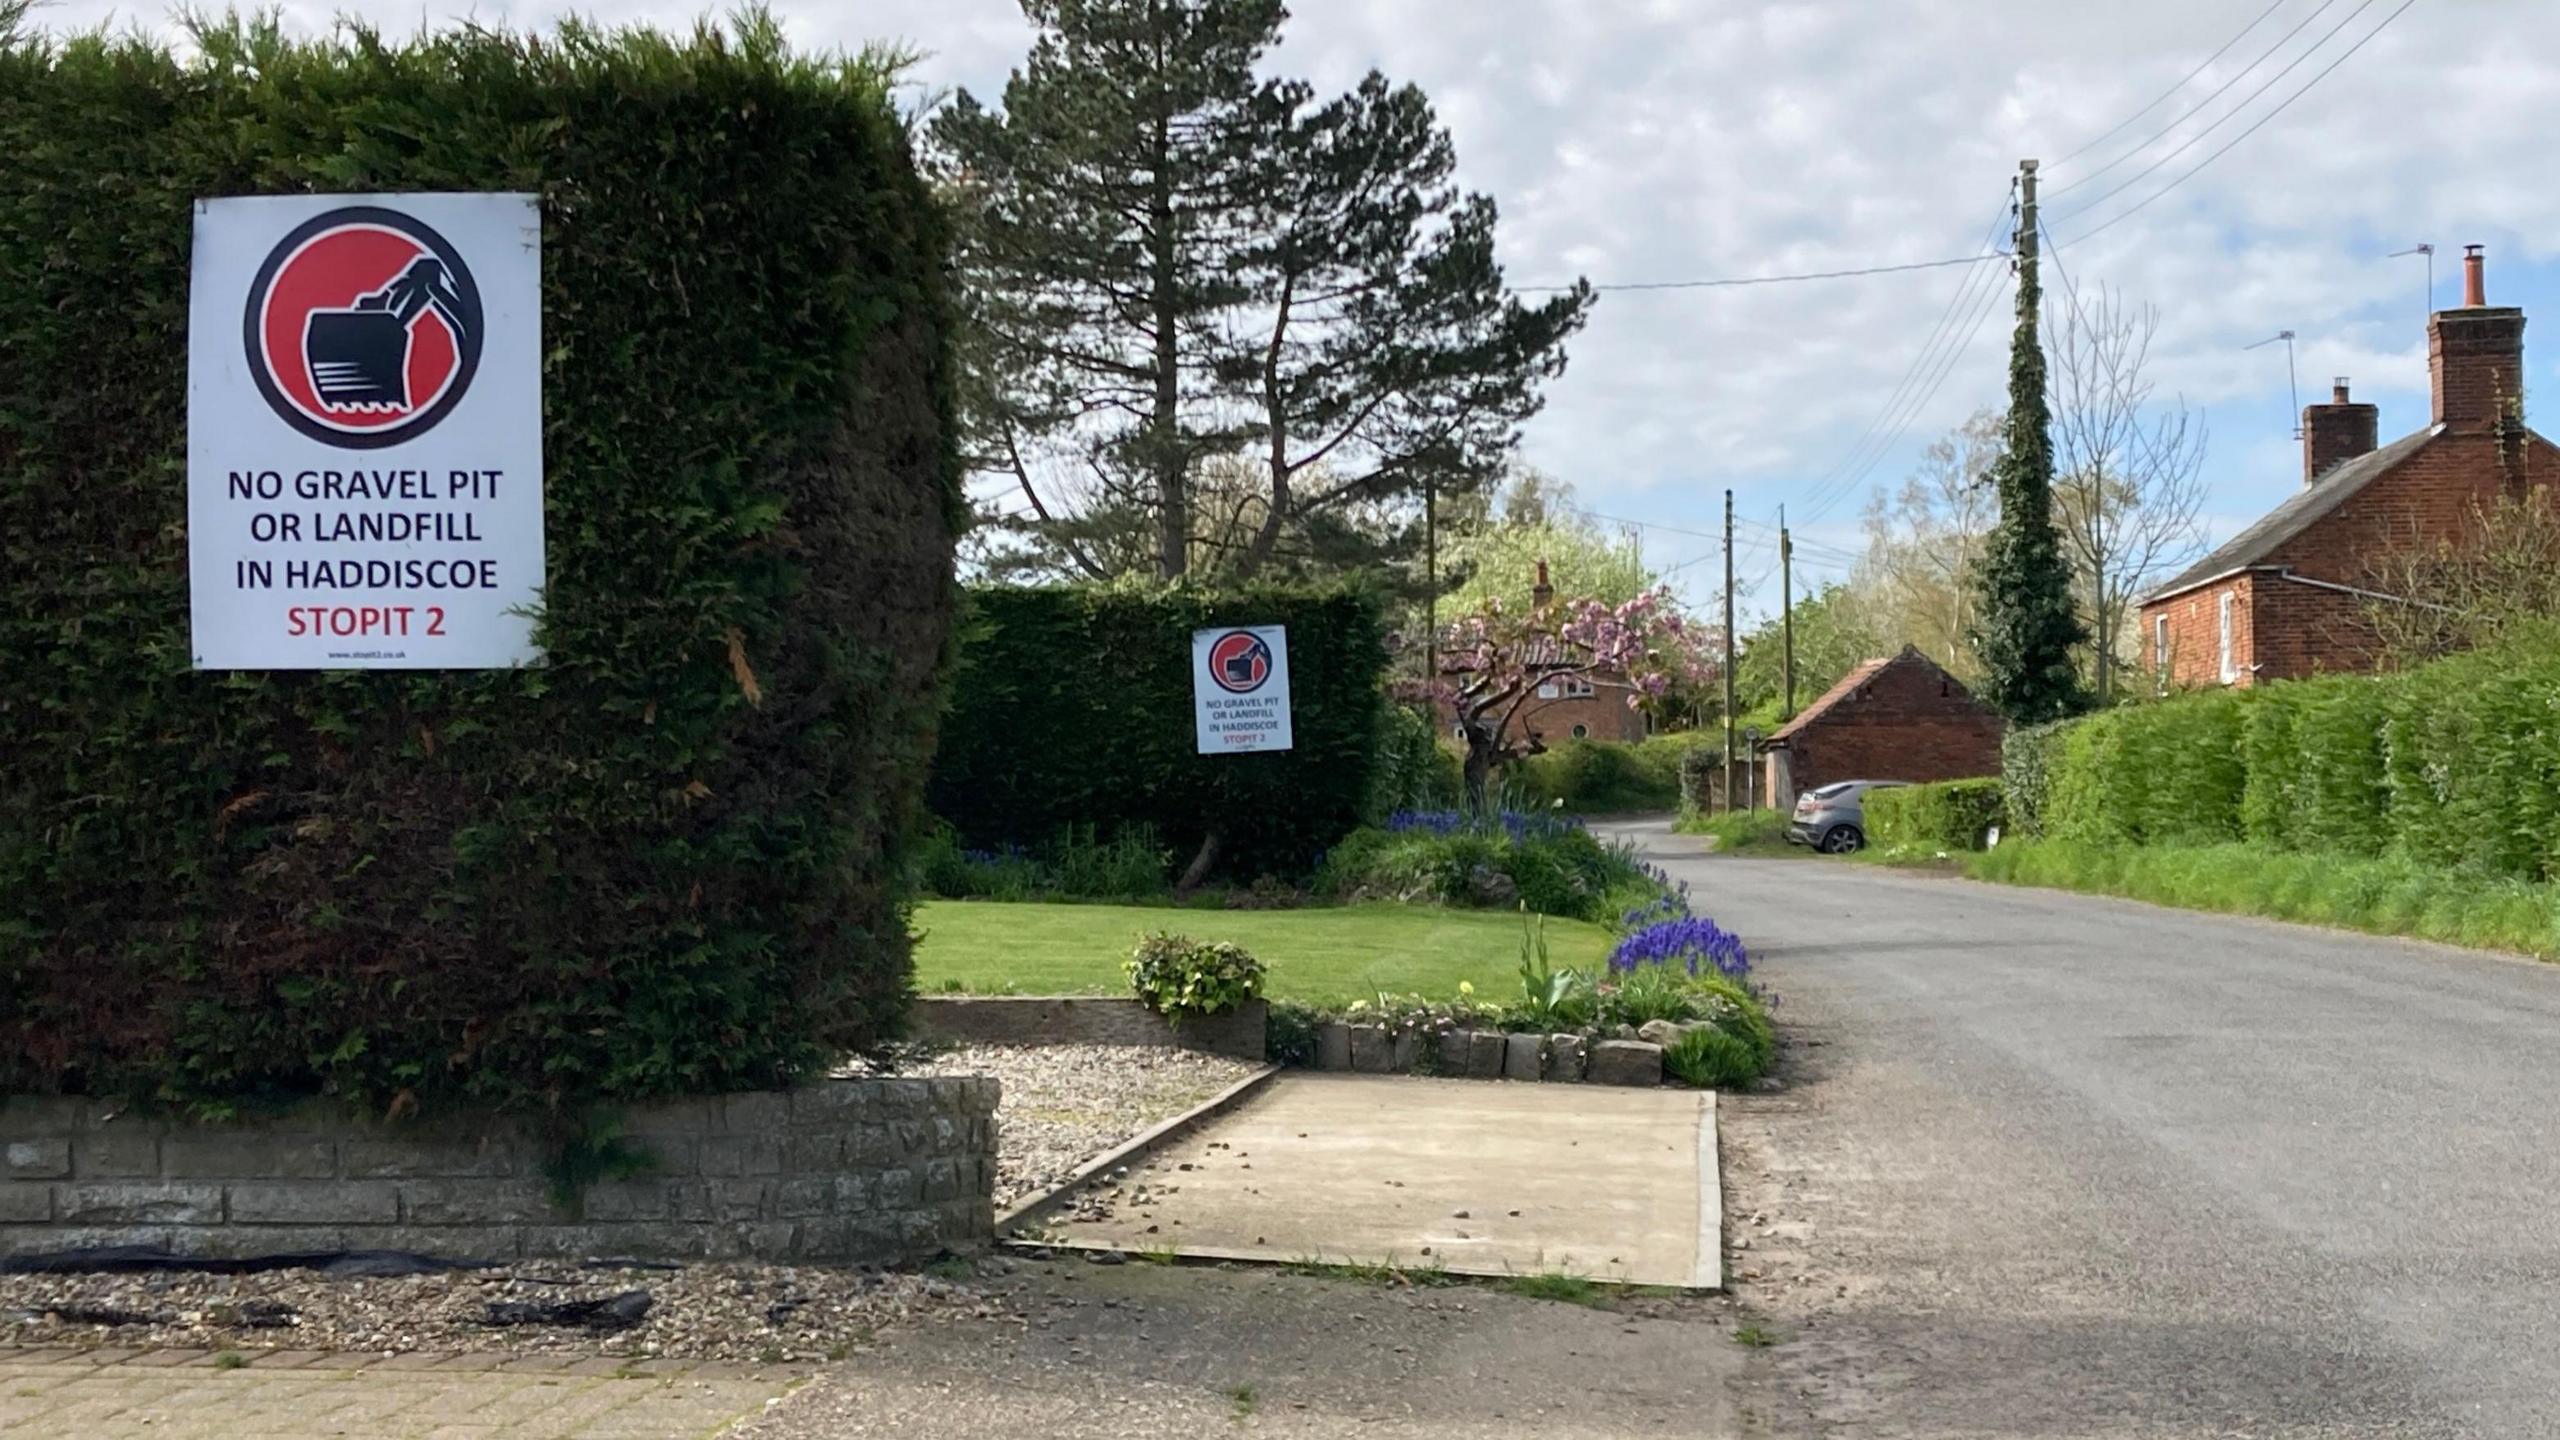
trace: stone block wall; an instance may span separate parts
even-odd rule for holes
[[[0,1256],[104,1245],[153,1245],[190,1255],[242,1257],[290,1252],[391,1249],[476,1260],[610,1256],[892,1264],[981,1247],[991,1239],[997,1082],[987,1077],[834,1080],[798,1090],[635,1105],[621,1111],[624,1139],[651,1159],[643,1174],[591,1183],[567,1208],[552,1201],[541,1136],[523,1121],[372,1123],[319,1103],[277,1117],[213,1124],[131,1114],[92,1100],[56,1097],[0,1099]]]
[[[920,998],[910,1011],[915,1033],[921,1038],[971,1044],[1036,1045],[1122,1045],[1182,1048],[1258,1062],[1265,1060],[1268,1003],[1255,999],[1222,1016],[1186,1018],[1177,1025],[1135,999],[1092,998],[939,996]]]

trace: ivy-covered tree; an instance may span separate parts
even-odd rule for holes
[[[1970,637],[1983,669],[1977,692],[2018,724],[2044,723],[2076,712],[2084,701],[2073,650],[2088,639],[2075,607],[2072,572],[2054,522],[2052,449],[2046,363],[2038,330],[2039,287],[2032,262],[2021,268],[2003,452],[1994,470],[2000,515],[1973,573],[1978,602]]]
[[[1455,188],[1453,146],[1421,91],[1374,75],[1328,102],[1302,82],[1256,78],[1286,16],[1278,0],[1022,0],[1040,36],[995,112],[964,93],[931,127],[947,189],[959,214],[960,265],[975,332],[964,399],[979,469],[1005,481],[1014,563],[1100,576],[1124,573],[1138,555],[1166,579],[1203,567],[1237,579],[1266,569],[1304,571],[1321,556],[1361,569],[1365,548],[1407,549],[1426,490],[1442,505],[1481,492],[1501,470],[1593,300],[1586,285],[1528,305],[1507,293],[1495,254],[1493,201]],[[1204,474],[1242,459],[1254,467],[1252,504],[1199,504]]]

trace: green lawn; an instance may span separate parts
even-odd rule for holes
[[[1121,966],[1141,933],[1159,929],[1242,944],[1270,967],[1266,993],[1276,999],[1341,1002],[1386,990],[1449,998],[1463,979],[1492,996],[1516,991],[1523,920],[1516,914],[1388,903],[1283,910],[1237,911],[1115,905],[929,901],[918,907],[918,987],[927,995],[950,988],[1029,994],[1123,994],[1128,986]],[[1551,965],[1596,968],[1604,961],[1611,937],[1597,924],[1549,917],[1544,923]]]

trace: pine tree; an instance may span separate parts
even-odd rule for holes
[[[1494,248],[1495,204],[1454,184],[1454,148],[1423,93],[1373,74],[1331,101],[1300,81],[1256,77],[1287,15],[1278,0],[1022,0],[1039,38],[995,113],[964,93],[932,126],[938,161],[956,212],[967,330],[962,396],[979,471],[1006,477],[1034,512],[1010,527],[1030,548],[988,564],[1003,573],[1064,563],[1097,578],[1144,567],[1167,579],[1211,563],[1226,577],[1382,568],[1412,550],[1425,486],[1443,507],[1478,499],[1502,471],[1594,299],[1586,284],[1530,305],[1508,294]]]
[[[2042,723],[2077,712],[2084,704],[2073,649],[2088,639],[2073,601],[2072,577],[2053,518],[2053,468],[2046,364],[2038,330],[2040,291],[2034,264],[2021,266],[2003,455],[1994,471],[2001,513],[1974,576],[1979,601],[1971,638],[1984,670],[1978,693],[2018,724]]]
[[[1038,34],[1024,66],[1009,77],[999,114],[962,91],[930,127],[945,188],[959,216],[957,246],[967,316],[963,393],[977,465],[1015,474],[1038,507],[1031,453],[1042,439],[1059,440],[1102,513],[1145,513],[1154,523],[1153,569],[1170,579],[1188,568],[1191,474],[1203,456],[1235,448],[1250,434],[1219,414],[1214,379],[1229,355],[1221,317],[1250,296],[1235,259],[1254,236],[1270,164],[1276,89],[1253,74],[1287,15],[1281,0],[1021,0]],[[1090,573],[1112,569],[1069,535],[1065,543]]]

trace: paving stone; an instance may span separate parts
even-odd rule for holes
[[[1422,1052],[1422,1037],[1417,1030],[1406,1030],[1394,1036],[1391,1052],[1391,1070],[1395,1073],[1412,1073],[1418,1070]]]
[[[1393,1057],[1391,1042],[1383,1027],[1372,1025],[1352,1025],[1350,1029],[1351,1069],[1365,1073],[1389,1073]]]
[[[1591,1047],[1588,1070],[1588,1081],[1597,1084],[1635,1086],[1659,1085],[1662,1075],[1662,1050],[1660,1046],[1642,1041],[1602,1040]]]
[[[1517,1033],[1506,1036],[1503,1078],[1516,1081],[1537,1081],[1541,1074],[1544,1037],[1536,1034]]]
[[[1326,1022],[1317,1026],[1315,1068],[1322,1070],[1342,1071],[1351,1069],[1350,1026],[1342,1022]]]
[[[1548,1062],[1545,1078],[1550,1081],[1563,1082],[1578,1082],[1584,1078],[1585,1058],[1585,1043],[1583,1037],[1575,1034],[1557,1034],[1549,1037]]]

